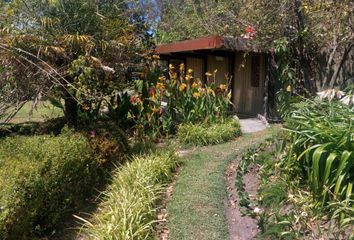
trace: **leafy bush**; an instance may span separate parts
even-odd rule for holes
[[[99,212],[93,216],[92,223],[87,222],[83,231],[92,239],[114,239],[118,240],[141,239],[146,239],[152,233],[156,211],[155,204],[162,191],[163,187],[172,176],[172,172],[177,163],[175,156],[169,151],[164,151],[164,153],[154,153],[144,156],[137,156],[133,157],[132,162],[128,163],[116,172],[113,177],[111,185],[104,194],[104,200],[99,209]]]
[[[24,239],[35,234],[49,233],[46,231],[52,231],[62,218],[83,200],[93,189],[91,188],[99,182],[101,174],[99,159],[98,155],[94,153],[87,138],[81,134],[74,134],[70,132],[55,137],[51,136],[41,136],[25,137],[23,136],[11,137],[0,140],[0,239]]]
[[[201,146],[213,144],[218,144],[232,139],[240,135],[241,133],[240,125],[239,121],[233,118],[228,118],[224,122],[216,123],[208,124],[210,123],[200,124],[184,124],[180,125],[178,131],[177,136],[179,140],[182,144],[188,145]]]

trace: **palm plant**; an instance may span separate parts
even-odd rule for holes
[[[27,96],[23,100],[33,99],[39,93],[53,96],[57,99],[61,98],[65,101],[64,110],[68,123],[75,126],[78,108],[89,111],[107,99],[107,96],[122,88],[125,70],[129,67],[135,66],[140,56],[144,29],[138,27],[134,18],[128,11],[129,7],[123,0],[111,1],[77,0],[53,0],[49,1],[33,0],[29,1],[19,0],[0,2],[0,60],[2,65],[6,67],[6,74],[1,74],[1,81],[7,82],[10,78],[17,82],[23,82],[30,87]]]

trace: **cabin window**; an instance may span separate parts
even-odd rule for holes
[[[252,56],[251,61],[251,86],[254,87],[259,87],[260,85],[260,56]]]

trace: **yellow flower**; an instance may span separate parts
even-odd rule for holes
[[[195,98],[199,98],[200,94],[199,92],[195,92],[194,94],[193,92],[193,97]]]
[[[220,84],[219,88],[223,91],[226,91],[227,89],[227,88],[226,84]]]
[[[207,93],[209,94],[212,93],[210,94],[215,94],[214,90],[212,88],[208,87],[207,89]]]
[[[170,70],[174,70],[175,68],[173,64],[169,64],[169,68]]]
[[[185,78],[186,81],[189,81],[193,79],[193,76],[192,76],[188,74],[187,74]]]
[[[184,71],[185,68],[184,63],[181,63],[180,66],[180,71]]]
[[[178,77],[177,73],[175,71],[174,73],[170,73],[171,80],[172,79],[177,79]]]
[[[188,69],[188,74],[192,74],[193,72],[193,70],[192,69]]]
[[[182,83],[179,87],[179,91],[181,92],[185,90],[187,86],[185,83]]]
[[[155,59],[160,59],[160,56],[158,55],[153,55],[152,58]]]
[[[192,88],[198,88],[199,86],[199,84],[195,82],[192,84]]]
[[[287,92],[291,92],[292,90],[292,89],[291,85],[288,85],[286,89]]]
[[[90,109],[91,108],[87,105],[84,105],[83,108],[85,111],[89,111]]]
[[[166,81],[166,77],[165,76],[161,76],[157,79],[161,82],[165,82]]]
[[[208,77],[214,76],[213,75],[213,74],[209,72],[207,72],[204,74]]]

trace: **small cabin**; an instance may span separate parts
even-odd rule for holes
[[[226,76],[231,76],[232,80],[229,87],[232,91],[232,101],[234,111],[242,115],[249,116],[264,115],[264,103],[266,74],[267,54],[265,51],[261,51],[251,46],[246,39],[238,38],[215,36],[183,41],[168,44],[160,45],[156,46],[156,53],[160,55],[160,59],[165,62],[166,66],[171,64],[177,67],[183,62],[187,69],[193,69],[195,78],[199,78],[205,82],[206,80],[206,72],[212,73],[217,69],[215,80],[217,84],[227,83]]]

